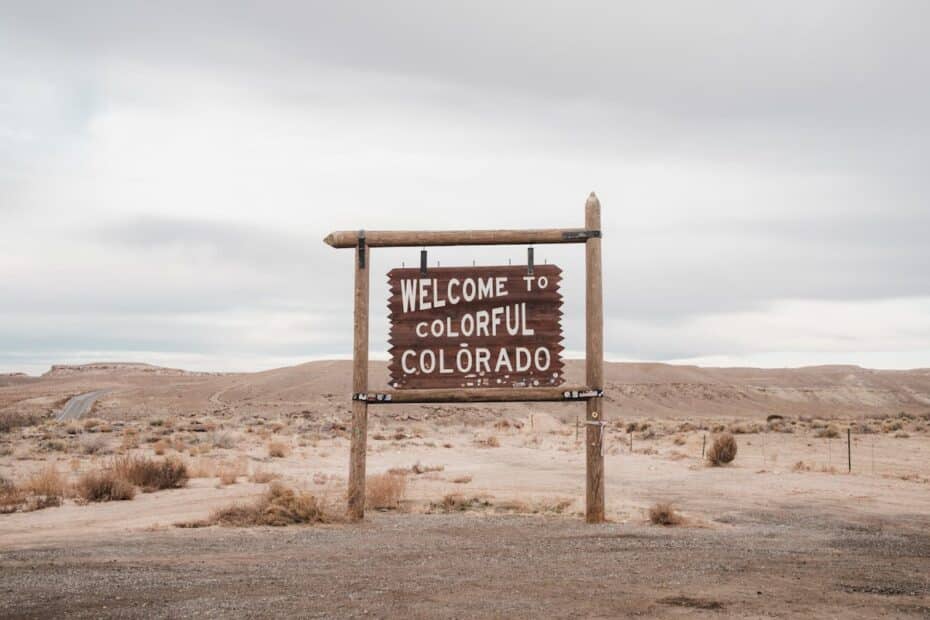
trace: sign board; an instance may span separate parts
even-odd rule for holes
[[[500,388],[557,386],[563,383],[561,312],[562,297],[559,289],[561,270],[554,265],[536,265],[530,274],[527,266],[439,267],[429,269],[424,276],[417,268],[396,269],[389,271],[390,383],[395,389],[416,388]]]

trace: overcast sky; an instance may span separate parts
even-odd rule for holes
[[[0,371],[44,372],[51,363],[103,360],[141,361],[195,369],[254,370],[351,353],[352,255],[321,243],[335,229],[553,227],[582,225],[585,197],[596,190],[603,207],[607,352],[610,359],[771,366],[847,363],[876,367],[930,367],[930,2],[435,2],[16,2],[0,1]],[[576,356],[583,348],[583,253],[578,246],[536,248],[536,256],[564,267],[566,348]],[[386,351],[386,271],[418,260],[418,249],[378,251],[372,258],[372,354]],[[525,261],[525,247],[434,249],[430,262],[492,264]]]

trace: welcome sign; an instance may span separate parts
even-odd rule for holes
[[[553,265],[537,265],[531,271],[525,266],[461,267],[431,268],[425,275],[417,268],[395,269],[388,273],[390,292],[390,382],[393,388],[441,388],[558,386],[563,383],[561,312],[562,297],[559,289],[561,270]]]

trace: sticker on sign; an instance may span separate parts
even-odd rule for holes
[[[563,382],[561,314],[562,297],[559,289],[561,270],[554,265],[536,265],[530,275],[526,266],[459,267],[432,268],[424,275],[416,268],[389,271],[390,365],[390,382],[393,388],[438,388],[558,386]]]

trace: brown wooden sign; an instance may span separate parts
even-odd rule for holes
[[[429,269],[425,275],[417,268],[395,269],[388,273],[390,289],[390,385],[395,388],[500,388],[557,386],[563,383],[561,312],[562,297],[559,289],[561,270],[554,265],[536,265],[531,272],[524,266],[440,267]]]

